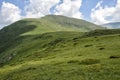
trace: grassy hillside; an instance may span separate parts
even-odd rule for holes
[[[33,26],[33,22],[31,22],[31,25],[29,30],[27,29],[21,30],[28,27],[24,27],[24,25],[28,24],[31,19],[25,19],[25,21],[29,21],[26,23],[23,22],[23,26],[21,27],[19,29],[19,22],[18,22],[12,25],[17,25],[18,23],[18,29],[14,26],[8,27],[6,27],[7,29],[1,30],[1,35],[3,33],[5,38],[1,38],[0,43],[1,41],[0,50],[0,80],[119,80],[120,78],[120,63],[119,65],[120,57],[120,30],[97,30],[89,32],[81,32],[77,30],[72,29],[74,27],[70,25],[71,29],[72,30],[61,31],[53,30],[54,31],[41,30],[44,28],[38,28],[38,26]],[[45,17],[41,19],[48,20],[56,24],[60,24],[62,28],[62,22],[58,23],[60,19],[55,20],[56,22],[52,21],[53,17],[47,15],[47,19]],[[13,31],[13,32],[9,34],[10,38],[6,38],[7,34],[10,30]],[[2,39],[5,39],[6,41],[7,42],[3,43]],[[8,30],[5,35],[3,32],[7,30]],[[63,26],[67,29],[69,27],[67,26]],[[14,30],[16,34],[14,34]],[[61,18],[63,17],[58,17]],[[38,31],[36,30],[39,29]],[[19,32],[20,29],[21,31]]]
[[[37,36],[27,36],[27,40],[25,37],[21,41],[17,40],[12,46],[0,55],[0,56],[4,56],[0,58],[2,62],[7,61],[6,63],[1,64],[0,73],[0,79],[3,80],[54,80],[67,80],[65,79],[74,80],[80,80],[78,79],[85,80],[94,80],[92,79],[98,80],[102,80],[100,79],[107,80],[119,80],[120,78],[120,63],[119,65],[120,57],[120,44],[119,39],[120,41],[120,37],[118,34],[102,36],[94,37],[82,38],[80,37],[84,34],[81,33],[71,32],[55,32],[51,33],[48,33]]]

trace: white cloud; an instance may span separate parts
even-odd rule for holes
[[[63,0],[63,3],[61,4],[57,4],[61,1],[59,0],[30,0],[30,4],[25,7],[26,15],[26,17],[35,17],[33,18],[41,17],[46,15],[51,14],[50,9],[55,5],[57,5],[55,8],[57,12],[53,13],[57,15],[61,15],[77,18],[82,18],[82,15],[80,11],[79,10],[81,6],[82,0]]]
[[[28,2],[25,7],[24,5],[24,10],[22,10],[17,6],[14,5],[14,4],[7,2],[3,2],[1,7],[0,14],[0,27],[2,27],[10,24],[14,22],[23,18],[38,18],[46,15],[51,14],[50,8],[51,9],[54,5],[54,9],[56,9],[53,14],[57,15],[61,15],[77,18],[81,18],[83,17],[81,12],[79,10],[81,6],[82,2],[82,0],[63,0],[63,3],[59,4],[60,0],[26,0],[29,1],[29,5]],[[25,15],[23,17],[22,13],[23,11]]]
[[[37,18],[38,17],[42,17],[42,16],[50,14],[50,8],[60,2],[58,1],[60,0],[30,0],[30,4],[25,7],[26,15],[26,17],[32,17]]]
[[[25,7],[26,13],[26,17],[41,17],[47,15],[51,13],[50,10],[54,5],[57,5],[55,8],[57,12],[53,13],[57,15],[61,15],[77,18],[81,18],[82,16],[81,12],[79,10],[81,6],[82,0],[63,0],[63,3],[61,4],[57,4],[61,1],[59,0],[30,0],[30,4]]]
[[[98,2],[98,3],[95,8],[92,9],[91,16],[92,21],[97,24],[102,24],[112,22],[119,22],[120,20],[120,0],[117,0],[117,3],[115,7],[107,7],[109,6],[102,7],[101,3],[102,5],[102,1]]]
[[[21,19],[20,12],[21,14],[21,10],[16,6],[12,4],[7,2],[3,2],[1,7],[0,16],[0,20],[1,18],[0,23],[0,28],[2,28],[2,27],[7,25],[20,19]]]
[[[54,13],[57,15],[64,15],[70,17],[78,18],[82,18],[83,17],[81,11],[80,13],[80,8],[82,4],[82,0],[63,0],[65,1],[61,4],[56,6],[56,11],[58,11]]]

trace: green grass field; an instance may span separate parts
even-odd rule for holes
[[[119,80],[120,78],[120,30],[118,29],[105,30],[105,29],[101,30],[97,30],[93,31],[95,29],[88,30],[91,32],[86,32],[87,30],[81,32],[81,27],[79,27],[76,31],[75,26],[71,26],[71,28],[67,29],[68,26],[65,26],[66,29],[62,30],[58,29],[58,28],[54,29],[45,27],[49,30],[43,30],[40,26],[40,23],[36,24],[39,25],[39,26],[35,26],[35,24],[33,24],[38,21],[33,20],[36,21],[33,23],[34,22],[31,22],[32,26],[30,26],[26,23],[22,24],[17,24],[20,22],[10,25],[12,27],[6,27],[6,29],[1,30],[0,33],[0,44],[0,80]],[[62,22],[61,17],[57,17],[59,18],[54,21],[56,21],[54,26],[52,26],[53,24],[51,18],[51,16],[48,16],[41,19],[48,20],[50,19],[51,22],[48,21],[50,25],[54,28],[56,24],[58,26],[58,21],[60,26],[60,28],[63,29],[61,23],[62,23],[68,20],[66,20]],[[70,23],[73,24],[74,20],[72,19]],[[28,27],[24,27],[26,24],[28,25]],[[31,19],[24,19],[28,21]],[[19,26],[22,25],[24,26],[22,27]],[[55,17],[56,19],[56,16],[52,16]],[[66,24],[65,22],[64,25]]]

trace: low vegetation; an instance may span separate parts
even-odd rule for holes
[[[54,27],[55,29],[55,25],[52,27],[53,23],[49,22],[48,20],[50,20],[53,22],[55,18],[51,18],[51,16],[47,16],[49,17],[44,17],[42,21],[31,19],[35,21],[36,22],[34,22],[29,19],[26,19],[22,21],[27,21],[27,23],[23,23],[28,25],[29,22],[32,23],[31,25],[38,23],[39,26],[31,26],[32,28],[28,30],[21,32],[18,27],[17,29],[15,26],[19,27],[21,31],[25,26],[20,27],[21,24],[17,24],[20,22],[18,22],[7,27],[0,31],[0,80],[119,80],[120,78],[120,35],[119,30],[113,31],[113,33],[109,33],[113,30],[108,31],[104,30],[97,30],[97,34],[96,31],[86,32],[79,32],[74,29],[71,31],[66,30],[61,31],[53,30]],[[56,19],[56,25],[61,23],[63,27],[64,23],[63,18],[59,17],[58,20]],[[68,29],[68,24],[70,27],[70,25],[78,27],[78,24],[76,24],[76,20],[75,21],[75,24],[70,23],[74,21],[71,20],[71,22],[67,24],[66,29]],[[49,30],[45,30],[45,28],[49,26],[49,23],[51,28]],[[42,28],[41,24],[47,23],[48,22],[48,24]],[[14,31],[16,31],[19,33],[13,35]],[[68,22],[69,17],[66,21]],[[8,36],[9,32],[11,34]],[[6,34],[3,33],[6,32]],[[11,30],[14,29],[16,30]]]

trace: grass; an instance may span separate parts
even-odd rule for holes
[[[120,36],[119,38],[118,34],[114,35],[98,36],[97,38],[100,41],[96,41],[96,38],[93,37],[84,38],[80,38],[80,36],[83,36],[83,33],[65,32],[53,32],[51,33],[34,36],[27,37],[28,39],[26,42],[26,38],[21,41],[24,43],[20,43],[16,46],[11,48],[5,52],[4,51],[4,56],[5,54],[7,55],[13,52],[16,52],[16,54],[11,60],[7,61],[4,66],[0,68],[0,75],[2,75],[0,79],[7,80],[5,79],[12,80],[28,80],[26,79],[33,80],[67,80],[65,79],[74,80],[80,80],[78,79],[85,80],[94,80],[92,79],[100,80],[102,79],[107,80],[105,79],[114,80],[118,80],[120,79],[119,74],[120,76],[120,66],[119,62],[120,58],[112,59],[108,58],[112,55],[119,55],[120,50],[119,48],[120,44],[119,42]],[[106,49],[100,50],[101,47]],[[21,45],[24,48],[20,49]],[[73,39],[77,37],[77,40]],[[91,45],[87,47],[86,46],[86,45]],[[73,44],[76,43],[76,45]]]
[[[85,35],[91,33],[91,32],[87,33],[75,31],[55,31],[51,32],[47,31],[42,33],[43,32],[36,31],[37,27],[35,27],[31,29],[24,32],[24,31],[11,37],[7,43],[2,43],[2,39],[4,41],[5,38],[6,41],[6,37],[1,39],[0,52],[1,50],[0,57],[0,80],[119,80],[120,78],[120,63],[119,65],[120,57],[119,59],[120,51],[120,37],[119,30],[114,32],[114,30],[113,29],[114,34],[108,32],[107,34],[105,30],[97,30],[97,34],[100,34],[100,35],[93,34],[89,36],[90,35]],[[48,16],[48,20],[52,18]],[[101,35],[101,31],[103,34]],[[44,19],[47,17],[43,18]],[[62,23],[61,21],[60,24]]]

